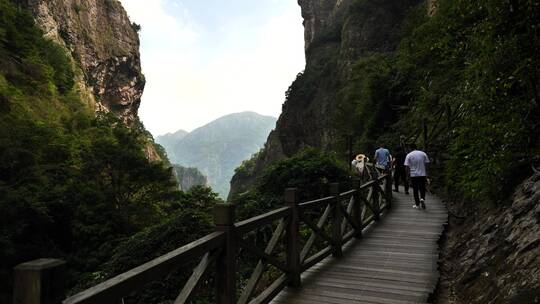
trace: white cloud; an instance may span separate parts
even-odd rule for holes
[[[296,75],[304,66],[303,43],[303,29],[299,10],[286,10],[257,27],[236,27],[224,24],[214,29],[216,37],[205,37],[203,25],[197,24],[191,20],[189,11],[179,2],[173,2],[170,6],[176,6],[175,15],[167,11],[164,0],[121,0],[133,21],[141,24],[141,51],[143,68],[147,81],[139,115],[147,127],[155,136],[182,128],[189,131],[225,114],[249,110],[268,115],[279,116],[284,98],[284,93]]]

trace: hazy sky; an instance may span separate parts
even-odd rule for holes
[[[226,114],[245,111],[252,111],[276,117],[280,114],[285,92],[297,74],[304,68],[303,29],[300,9],[296,0],[121,0],[132,20],[140,25],[142,67],[147,81],[139,114],[144,124],[155,136],[181,129],[190,131]]]

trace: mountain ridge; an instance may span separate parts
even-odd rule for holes
[[[196,167],[206,176],[213,189],[223,197],[227,196],[229,189],[229,182],[236,168],[245,160],[262,148],[267,136],[275,126],[276,118],[270,116],[262,115],[252,111],[247,111],[224,115],[182,136],[174,142],[169,141],[173,136],[157,136],[156,141],[164,146],[172,163],[187,167]],[[170,134],[177,134],[180,130]]]

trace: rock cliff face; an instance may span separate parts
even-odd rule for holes
[[[429,16],[433,16],[437,11],[437,0],[428,0],[427,3],[427,8],[428,14]]]
[[[110,111],[130,125],[138,119],[137,113],[145,83],[140,64],[139,41],[136,25],[132,24],[120,3],[116,0],[18,0],[21,4],[25,5],[33,14],[37,23],[44,31],[46,36],[58,42],[69,50],[81,72],[77,81],[80,91],[97,111]]]
[[[492,208],[468,215],[466,220],[455,219],[451,222],[447,242],[443,249],[441,293],[439,303],[538,303],[540,299],[540,234],[540,173],[537,173],[521,185],[514,195],[512,205],[498,208]],[[453,209],[458,210],[455,205]]]
[[[389,0],[378,1],[326,0],[298,0],[304,20],[305,33],[306,67],[304,72],[300,74],[287,92],[287,99],[283,106],[283,110],[274,130],[269,136],[263,152],[258,155],[254,162],[251,174],[235,175],[231,182],[230,197],[246,190],[265,166],[284,157],[288,157],[306,147],[314,147],[330,150],[341,144],[344,134],[337,134],[333,121],[340,90],[351,80],[352,64],[367,54],[392,52],[399,43],[402,23],[407,12],[411,7],[424,1],[418,0],[393,1]]]
[[[177,165],[173,165],[173,171],[174,175],[178,183],[179,189],[183,191],[187,191],[196,186],[202,186],[207,187],[209,186],[207,177],[202,174],[197,168],[189,168]]]
[[[305,29],[305,50],[309,49],[310,45],[314,42],[317,36],[326,28],[330,27],[335,21],[338,12],[342,12],[341,7],[352,1],[344,0],[298,0],[299,5],[301,6],[302,16],[304,20],[303,24]]]

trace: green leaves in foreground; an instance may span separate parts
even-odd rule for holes
[[[337,160],[333,154],[324,152],[313,148],[309,148],[303,150],[291,157],[278,162],[266,168],[254,187],[250,190],[234,198],[234,202],[238,205],[239,218],[243,219],[263,213],[279,207],[283,206],[283,193],[286,188],[293,187],[299,188],[300,200],[319,198],[327,194],[327,188],[329,183],[336,182],[345,182],[347,179],[347,171]]]

